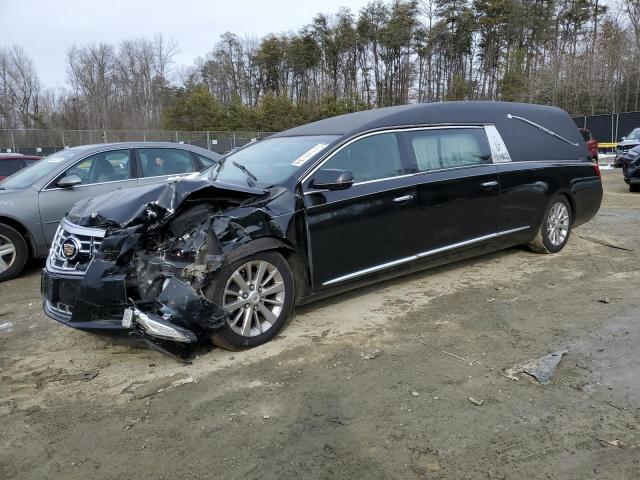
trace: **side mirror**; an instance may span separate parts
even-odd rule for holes
[[[354,182],[354,176],[352,172],[344,170],[334,169],[322,169],[317,172],[310,184],[310,187],[316,189],[321,189],[333,191],[338,190],[344,190],[350,188]]]
[[[627,137],[626,136],[622,136],[621,139],[621,141],[625,141]]]
[[[82,184],[82,179],[77,175],[69,175],[64,177],[57,182],[57,186],[61,188],[71,188],[77,185]]]

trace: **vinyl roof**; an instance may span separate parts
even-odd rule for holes
[[[495,124],[504,140],[513,160],[550,160],[567,159],[576,160],[580,156],[589,157],[583,138],[574,122],[564,110],[549,106],[518,103],[482,101],[424,103],[374,109],[334,117],[307,124],[275,134],[275,137],[307,135],[340,135],[342,139],[367,131],[395,127],[454,124],[453,125]],[[513,116],[524,118],[554,132],[573,143],[578,143],[577,147],[561,140],[535,126],[514,118]]]

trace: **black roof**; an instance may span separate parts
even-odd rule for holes
[[[392,127],[453,124],[494,124],[498,129],[510,153],[512,160],[576,160],[579,156],[588,157],[584,140],[573,121],[565,111],[556,107],[518,103],[482,101],[425,103],[375,109],[338,116],[314,122],[275,134],[275,137],[307,135],[338,135],[343,139],[367,131]],[[522,120],[513,118],[513,116],[521,117],[539,125],[578,145],[572,145]]]

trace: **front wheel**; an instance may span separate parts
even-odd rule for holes
[[[18,275],[23,269],[28,258],[28,246],[23,236],[13,228],[5,224],[0,224],[0,282],[10,279]]]
[[[563,196],[556,196],[549,204],[544,214],[540,228],[536,236],[528,245],[531,250],[540,253],[558,253],[566,244],[570,235],[572,220],[571,213],[571,209],[567,199]]]
[[[207,297],[224,309],[228,316],[225,326],[211,336],[211,340],[216,346],[230,350],[237,350],[254,347],[271,340],[280,330],[293,309],[294,301],[294,282],[292,272],[286,260],[278,252],[262,252],[239,260],[223,268],[207,292]]]
[[[636,183],[630,183],[629,186],[629,191],[633,193],[636,192],[640,192],[640,184]]]

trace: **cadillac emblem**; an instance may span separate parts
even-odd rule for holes
[[[62,244],[62,252],[66,260],[73,260],[77,258],[80,252],[81,248],[81,244],[77,239],[73,237],[68,237]]]

